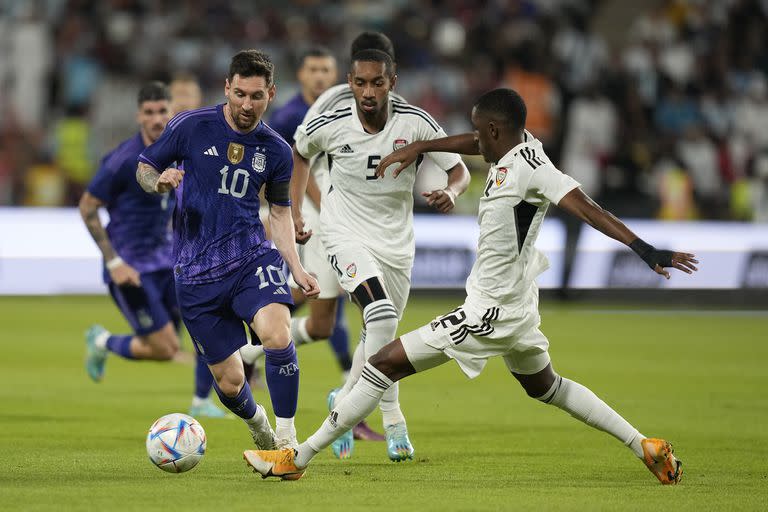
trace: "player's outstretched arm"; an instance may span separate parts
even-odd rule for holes
[[[316,279],[307,273],[300,262],[294,239],[294,230],[290,207],[278,205],[270,203],[269,218],[273,240],[277,248],[287,265],[295,281],[308,297],[315,297],[320,293],[319,286]]]
[[[79,210],[82,218],[92,238],[97,245],[102,254],[106,266],[114,283],[119,286],[127,285],[140,286],[140,275],[135,269],[123,261],[113,248],[98,214],[98,209],[105,204],[86,190],[81,197],[79,204]]]
[[[380,178],[384,177],[385,170],[392,165],[397,163],[401,164],[393,171],[393,178],[396,178],[402,171],[415,162],[420,154],[432,152],[444,152],[473,155],[480,155],[478,145],[473,133],[467,133],[458,135],[444,137],[430,140],[416,141],[404,147],[397,150],[383,158],[379,163],[375,172],[376,176]]]
[[[463,162],[460,162],[447,171],[448,179],[446,188],[434,190],[430,192],[422,192],[422,196],[427,198],[427,204],[442,213],[448,213],[454,208],[457,197],[465,192],[469,185],[471,177],[468,170]]]
[[[136,178],[143,190],[149,193],[166,193],[178,187],[182,180],[185,172],[181,169],[169,168],[161,173],[153,167],[143,162],[139,162],[136,174]]]
[[[657,273],[669,279],[671,274],[664,269],[671,267],[689,274],[697,270],[695,255],[688,253],[676,252],[668,250],[660,250],[645,242],[636,235],[622,222],[612,214],[602,208],[581,190],[577,187],[566,194],[558,203],[559,207],[587,223],[604,234],[628,246]]]

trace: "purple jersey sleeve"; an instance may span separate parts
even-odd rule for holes
[[[139,156],[139,161],[143,162],[153,167],[160,172],[171,166],[176,162],[181,163],[184,157],[185,146],[187,138],[184,137],[185,127],[185,120],[189,112],[184,112],[174,117],[169,123],[159,139],[145,149]]]
[[[114,199],[117,192],[122,188],[120,182],[122,174],[118,172],[122,163],[116,155],[109,154],[103,159],[95,175],[87,188],[88,192],[105,204],[110,204]]]

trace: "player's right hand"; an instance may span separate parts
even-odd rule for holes
[[[134,268],[126,263],[124,263],[114,268],[109,270],[111,280],[118,286],[130,286],[139,287],[141,286],[140,275]]]
[[[173,189],[178,188],[182,180],[185,173],[182,169],[169,168],[161,173],[155,185],[155,191],[162,194],[170,191]]]
[[[312,235],[312,230],[305,231],[305,224],[302,216],[300,214],[293,218],[295,234],[295,239],[298,244],[302,245],[306,244]]]
[[[320,288],[317,279],[302,268],[301,271],[293,275],[295,283],[300,287],[307,298],[314,298],[318,296],[320,292]]]
[[[397,178],[400,173],[416,161],[420,153],[417,144],[413,143],[407,145],[404,147],[396,150],[385,157],[381,160],[376,168],[375,173],[376,177],[383,178],[388,167],[396,163],[401,163],[393,172],[393,178]]]

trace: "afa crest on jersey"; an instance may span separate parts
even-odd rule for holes
[[[266,167],[266,155],[262,153],[256,152],[253,157],[252,162],[252,166],[255,171],[260,173],[264,171]]]
[[[351,278],[353,278],[356,276],[357,268],[355,263],[351,263],[351,264],[347,266],[346,271],[347,276]]]
[[[395,151],[404,147],[408,144],[407,140],[403,138],[399,138],[394,141],[393,146],[393,150],[396,150]]]
[[[243,159],[244,155],[244,146],[240,144],[236,143],[230,142],[227,151],[227,156],[229,160],[232,164],[236,164],[240,163]]]
[[[502,167],[497,170],[496,175],[495,182],[497,186],[500,186],[505,180],[507,176],[508,171],[506,167]]]

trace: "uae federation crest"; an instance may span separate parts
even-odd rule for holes
[[[399,138],[394,141],[393,146],[393,150],[396,150],[395,151],[404,147],[408,144],[407,140],[403,138]]]
[[[236,143],[230,142],[227,151],[227,156],[229,160],[232,164],[236,164],[240,163],[243,159],[244,155],[244,146]]]
[[[264,171],[266,167],[266,155],[262,153],[256,152],[253,156],[252,162],[252,166],[255,171],[260,173]]]
[[[502,167],[497,170],[495,182],[497,186],[500,186],[505,180],[507,176],[508,171],[506,167]]]

